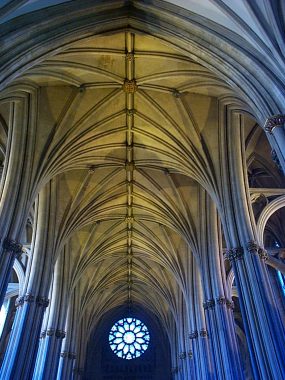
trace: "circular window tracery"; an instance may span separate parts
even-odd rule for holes
[[[150,338],[149,332],[145,324],[138,319],[128,317],[120,320],[113,325],[109,334],[109,343],[112,350],[118,357],[129,360],[140,357],[147,349],[149,344]]]

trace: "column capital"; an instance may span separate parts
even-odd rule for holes
[[[267,119],[264,126],[264,129],[267,133],[272,134],[274,129],[277,127],[280,127],[284,125],[285,123],[285,115],[283,114],[277,114],[279,115],[274,115],[268,118]]]
[[[15,258],[19,258],[21,255],[23,251],[23,245],[9,238],[5,238],[3,242],[3,247],[6,252],[14,256]]]
[[[193,351],[191,350],[189,350],[187,354],[187,355],[191,360],[193,357]]]
[[[267,260],[268,258],[268,254],[266,250],[262,247],[258,245],[255,241],[249,241],[247,244],[247,249],[250,254],[257,255],[259,256],[261,260]]]
[[[178,358],[183,360],[184,359],[186,358],[186,352],[184,351],[178,354]]]
[[[234,310],[234,302],[231,300],[227,299],[226,301],[226,305],[228,309],[233,310]]]
[[[76,358],[76,354],[72,352],[64,351],[60,353],[60,356],[63,358],[74,360]]]
[[[226,251],[224,258],[230,261],[230,262],[237,261],[243,259],[244,254],[244,250],[243,247],[235,247],[237,248],[233,248]]]
[[[205,338],[208,336],[208,333],[206,329],[202,328],[200,331],[200,337]]]
[[[58,329],[55,331],[55,337],[59,339],[64,339],[66,336],[66,332],[62,330]]]
[[[206,310],[210,309],[215,307],[215,300],[213,299],[208,299],[210,300],[205,300],[207,301],[203,302],[203,308]]]
[[[219,305],[226,305],[227,301],[227,300],[224,296],[220,296],[216,298],[216,303]]]
[[[189,339],[194,339],[198,338],[198,332],[199,331],[195,330],[189,333]]]
[[[47,306],[48,308],[49,303],[49,299],[47,297],[41,296],[37,296],[36,298],[36,302],[37,306],[46,308]]]

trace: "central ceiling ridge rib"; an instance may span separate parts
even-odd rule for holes
[[[127,32],[125,35],[125,81],[124,85],[126,106],[126,179],[127,183],[126,187],[127,195],[127,218],[134,218],[133,217],[133,177],[135,164],[134,163],[134,145],[133,138],[134,116],[134,95],[136,90],[135,73],[134,42],[135,37],[133,33]],[[132,299],[132,286],[133,282],[132,275],[133,277],[132,268],[133,264],[132,259],[133,259],[132,244],[132,223],[129,219],[127,225],[127,241],[128,245],[127,260],[127,273],[128,295],[128,304],[131,305]]]

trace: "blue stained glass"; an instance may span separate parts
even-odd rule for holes
[[[147,327],[139,319],[127,317],[120,320],[115,323],[111,330],[109,334],[109,343],[112,350],[118,357],[129,360],[140,357],[147,349],[150,341],[150,336]]]
[[[279,281],[281,285],[284,296],[285,296],[285,276],[279,271],[278,270],[278,275]]]

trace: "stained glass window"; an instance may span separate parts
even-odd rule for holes
[[[284,273],[283,275],[280,271],[276,272],[278,273],[278,277],[280,284],[282,288],[283,294],[285,297],[285,278]]]
[[[149,332],[146,326],[139,319],[127,317],[120,320],[113,325],[109,334],[109,343],[112,350],[118,357],[129,360],[140,357],[147,349],[149,344],[150,338]]]

